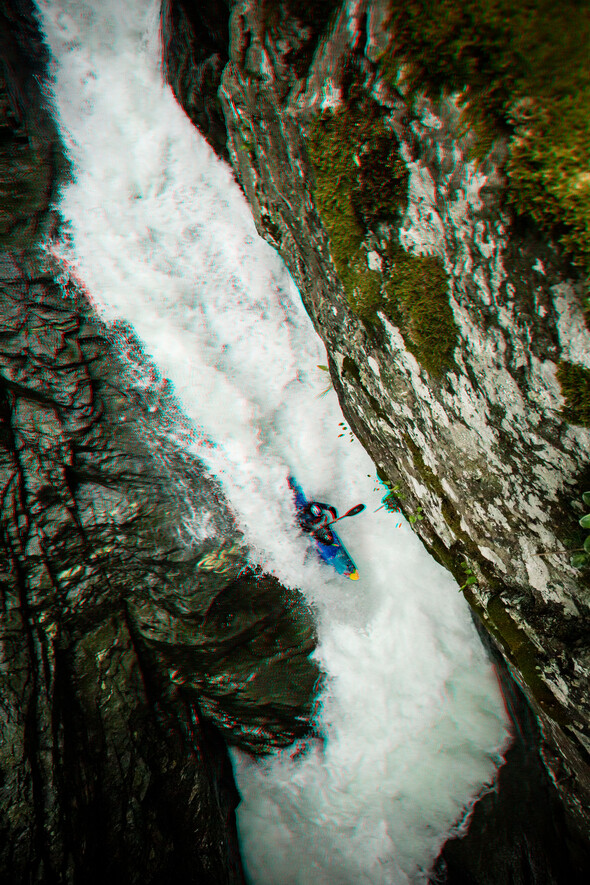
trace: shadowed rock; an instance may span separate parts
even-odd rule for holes
[[[121,326],[107,330],[95,315],[84,292],[36,249],[37,239],[60,223],[50,210],[51,197],[67,168],[50,117],[40,102],[39,83],[26,73],[42,71],[45,60],[29,3],[4,4],[0,40],[17,31],[0,86],[1,173],[10,198],[3,202],[0,263],[0,471],[2,540],[0,559],[0,881],[8,883],[102,883],[107,879],[137,883],[242,883],[234,813],[238,798],[226,749],[227,741],[261,754],[308,731],[319,673],[309,656],[315,645],[312,617],[299,595],[249,567],[246,548],[218,486],[173,439],[189,433],[167,384],[147,362],[131,330]],[[191,529],[195,522],[208,525],[196,541]]]

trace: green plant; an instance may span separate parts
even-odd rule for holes
[[[590,533],[582,541],[577,540],[582,546],[571,549],[569,549],[543,551],[535,555],[541,556],[562,555],[566,553],[570,554],[570,563],[574,568],[581,569],[590,564]],[[582,529],[590,530],[590,512],[583,515],[579,520],[579,524]],[[584,491],[581,496],[584,505],[590,508],[590,491]],[[579,508],[579,502],[572,499],[572,506]]]
[[[408,515],[408,520],[412,526],[415,523],[424,519],[422,507],[418,505],[416,512]]]
[[[386,493],[383,497],[381,506],[378,510],[384,508],[393,513],[405,515],[410,525],[415,525],[415,523],[424,520],[423,509],[419,505],[414,513],[407,513],[407,509],[404,510],[403,503],[407,496],[399,484],[392,484],[382,472],[378,469],[377,474],[377,480],[387,489]]]
[[[383,484],[387,487],[387,492],[383,497],[381,507],[386,509],[390,512],[397,513],[401,513],[401,502],[405,499],[405,494],[403,493],[399,484],[391,485],[388,481]]]
[[[590,532],[585,539],[582,547],[572,552],[570,559],[571,565],[575,568],[582,568],[586,566],[590,563]],[[579,519],[579,525],[584,529],[590,530],[590,512]],[[590,507],[590,491],[587,491],[582,494],[582,499],[585,505]]]
[[[473,570],[467,561],[460,564],[460,566],[464,573],[465,582],[459,587],[459,592],[463,592],[466,588],[475,584],[478,583],[478,579]]]

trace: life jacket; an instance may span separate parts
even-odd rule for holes
[[[322,542],[329,545],[334,543],[334,538],[332,533],[326,524],[337,518],[337,512],[335,508],[329,505],[319,502],[309,502],[307,506],[300,512],[299,521],[302,530],[312,534]]]

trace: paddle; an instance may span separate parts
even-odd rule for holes
[[[344,514],[338,517],[330,522],[324,524],[323,528],[325,528],[344,518],[356,515],[361,512],[365,509],[365,505],[361,503],[352,508]]]

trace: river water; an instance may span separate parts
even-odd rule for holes
[[[383,492],[369,457],[347,430],[325,371],[326,356],[280,257],[258,237],[247,205],[230,172],[190,124],[162,79],[158,4],[150,0],[51,0],[38,3],[42,27],[53,55],[53,103],[74,174],[58,200],[66,234],[49,246],[86,288],[105,322],[129,322],[163,376],[169,379],[195,434],[187,444],[221,483],[255,561],[289,585],[300,587],[317,613],[320,638],[318,656],[329,678],[318,708],[318,725],[325,739],[279,753],[262,762],[234,752],[236,778],[243,799],[237,814],[244,858],[252,885],[400,885],[424,881],[440,846],[477,794],[493,780],[506,737],[506,718],[496,678],[473,627],[468,608],[453,579],[431,559],[404,520],[380,507]],[[341,578],[306,553],[305,542],[298,533],[285,479],[292,472],[310,495],[346,510],[362,500],[366,512],[341,524],[340,533],[357,564],[361,578],[357,583]],[[207,522],[196,517],[193,532],[207,534]]]

